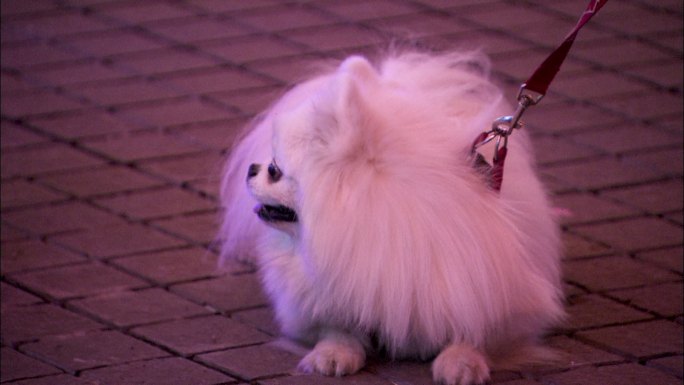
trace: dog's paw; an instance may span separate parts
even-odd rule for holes
[[[306,373],[318,373],[330,376],[341,376],[355,373],[363,367],[365,362],[365,352],[363,346],[351,336],[337,334],[320,340],[316,345],[313,350],[306,355],[300,362],[298,366],[299,370]]]
[[[489,368],[485,358],[479,351],[467,345],[457,344],[448,347],[441,352],[433,362],[432,367],[433,380],[438,383],[446,385],[468,385],[485,383],[489,378]]]

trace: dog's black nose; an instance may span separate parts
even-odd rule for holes
[[[250,179],[254,177],[259,173],[261,165],[254,163],[249,166],[247,175],[247,179]]]

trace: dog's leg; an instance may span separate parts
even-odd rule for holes
[[[481,384],[489,379],[489,368],[485,356],[475,348],[469,345],[461,343],[455,343],[448,346],[437,356],[432,365],[433,380],[438,383],[448,385],[462,385]]]
[[[334,329],[326,329],[321,332],[320,338],[311,352],[306,355],[298,365],[298,369],[309,374],[315,372],[330,376],[341,376],[354,373],[361,369],[365,363],[365,350],[363,345],[359,339],[348,333]]]

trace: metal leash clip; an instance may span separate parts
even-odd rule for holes
[[[475,148],[478,148],[494,139],[496,139],[493,161],[496,162],[499,160],[500,148],[506,148],[508,144],[508,137],[512,134],[513,130],[522,127],[521,116],[528,107],[536,104],[542,99],[544,95],[526,88],[524,83],[520,88],[518,95],[518,106],[512,115],[502,116],[494,121],[491,128],[486,134],[486,136],[483,140],[476,144]],[[503,147],[501,142],[503,137]]]

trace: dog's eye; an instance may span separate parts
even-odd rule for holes
[[[273,182],[277,182],[282,176],[282,172],[275,162],[275,160],[273,160],[268,166],[268,173],[270,178]]]

